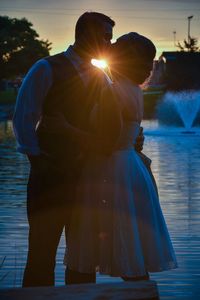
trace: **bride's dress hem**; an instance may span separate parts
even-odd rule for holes
[[[165,265],[165,267],[155,268],[154,266],[154,268],[146,266],[146,268],[144,272],[116,272],[108,270],[102,269],[98,266],[96,266],[96,268],[85,269],[78,267],[80,268],[73,268],[73,266],[69,265],[68,266],[68,267],[70,270],[82,273],[93,274],[91,273],[97,272],[101,275],[107,275],[113,277],[136,277],[145,276],[146,274],[146,272],[153,273],[157,273],[167,271],[178,268],[178,264],[172,261]]]

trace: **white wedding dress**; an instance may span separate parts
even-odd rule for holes
[[[177,266],[176,258],[166,225],[159,202],[156,190],[151,177],[146,167],[140,157],[134,149],[133,145],[138,134],[140,126],[140,120],[124,120],[123,128],[116,151],[109,156],[93,154],[88,157],[82,170],[80,181],[77,187],[77,198],[74,210],[72,214],[72,221],[68,233],[66,260],[69,269],[85,273],[91,273],[97,270],[102,274],[107,274],[113,276],[142,276],[146,274],[146,271],[153,272],[158,272],[178,267]],[[135,101],[135,106],[138,110],[142,109],[140,95],[137,96],[138,87],[125,86],[122,94],[124,98],[124,90],[128,93],[127,99],[130,98],[131,91],[134,98],[129,101]],[[121,83],[120,89],[124,86]]]

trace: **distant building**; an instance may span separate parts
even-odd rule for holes
[[[164,84],[162,80],[162,77],[164,73],[165,65],[164,67],[164,62],[156,60],[155,60],[153,64],[153,68],[151,76],[149,77],[145,83],[148,89],[151,88],[159,88],[164,86]]]
[[[180,52],[163,52],[159,59],[156,66],[154,70],[155,76],[160,84],[165,84],[166,89],[173,90],[178,91],[176,90],[191,89],[200,89],[200,52]]]

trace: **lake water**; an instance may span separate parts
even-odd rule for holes
[[[179,265],[179,269],[164,272],[151,274],[151,278],[157,281],[161,299],[198,299],[200,278],[200,132],[198,128],[196,134],[181,133],[182,129],[168,128],[160,129],[156,121],[144,121],[143,125],[145,129],[146,136],[144,149],[144,153],[151,157],[152,161],[152,168],[156,178],[159,190],[161,205],[176,252]],[[29,165],[24,155],[16,152],[15,140],[13,136],[11,121],[4,121],[0,122],[0,262],[1,266],[0,271],[0,288],[21,286],[27,251],[27,238],[28,228],[26,216],[26,186],[29,169]],[[64,268],[62,262],[65,248],[64,243],[64,239],[62,237],[57,255],[56,278],[56,285],[64,285]],[[97,282],[107,282],[120,280],[120,279],[103,276],[98,275]]]

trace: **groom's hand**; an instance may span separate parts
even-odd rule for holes
[[[139,135],[137,136],[135,145],[135,149],[137,152],[141,152],[143,149],[144,140],[143,127],[140,127]]]
[[[50,133],[59,134],[65,133],[66,125],[67,127],[67,122],[63,114],[58,112],[59,113],[56,113],[52,116],[43,116],[41,120],[41,124],[40,125],[41,129],[45,129],[45,131]]]

